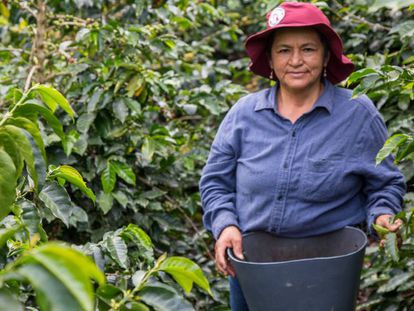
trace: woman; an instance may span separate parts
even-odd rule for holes
[[[265,231],[288,237],[300,237],[317,235],[358,224],[366,220],[370,229],[373,222],[395,232],[402,222],[390,223],[390,219],[400,210],[405,189],[403,176],[388,157],[381,165],[375,166],[375,156],[387,138],[386,128],[376,108],[366,96],[355,99],[351,99],[351,91],[333,85],[346,79],[355,67],[342,53],[343,47],[339,36],[332,28],[326,16],[316,7],[308,3],[283,3],[267,15],[267,29],[249,37],[246,42],[247,52],[252,62],[249,68],[255,73],[277,81],[276,86],[244,97],[232,107],[222,122],[211,148],[210,154],[200,181],[200,189],[204,212],[204,224],[213,234],[217,241],[215,247],[217,268],[226,275],[230,274],[231,304],[233,310],[248,310],[233,271],[226,258],[225,249],[231,247],[237,257],[243,258],[241,234],[250,231]]]

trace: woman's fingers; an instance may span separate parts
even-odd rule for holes
[[[239,259],[243,260],[244,258],[242,246],[242,237],[240,233],[240,236],[236,236],[232,241],[232,246],[234,255]]]
[[[229,274],[233,277],[236,277],[236,273],[234,268],[231,264],[230,261],[227,266],[227,270],[228,274]]]
[[[233,248],[233,251],[238,258],[243,259],[242,246],[242,237],[240,231],[237,227],[233,226],[229,226],[223,230],[216,242],[215,249],[215,256],[217,269],[222,273],[227,276],[229,274],[235,278],[235,270],[231,265],[227,258],[226,249],[229,248]]]
[[[226,275],[228,274],[227,269],[227,261],[225,252],[227,247],[223,242],[216,241],[215,253],[216,265],[219,271],[224,274]]]
[[[385,214],[383,215],[378,216],[375,222],[376,224],[385,228],[392,232],[396,232],[401,226],[403,222],[402,221],[401,219],[397,219],[396,221],[392,223],[391,220],[392,222],[393,215]]]
[[[401,236],[398,232],[399,229],[403,223],[402,219],[398,219],[393,222],[392,223],[393,215],[388,214],[384,214],[377,217],[375,224],[385,228],[391,232],[397,232],[398,246],[400,246],[402,242]],[[385,239],[381,239],[380,243],[380,247],[384,247],[385,245]]]

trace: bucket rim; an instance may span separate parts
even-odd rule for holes
[[[364,237],[364,241],[358,249],[352,252],[343,255],[323,257],[316,257],[300,259],[288,260],[284,261],[268,262],[253,262],[249,261],[241,260],[234,256],[232,248],[227,248],[227,254],[231,260],[237,263],[248,265],[262,266],[269,265],[286,264],[290,263],[303,262],[308,262],[318,260],[318,261],[325,260],[330,260],[335,259],[346,258],[354,255],[366,248],[368,241],[367,235],[361,229],[350,226],[343,227],[345,228],[325,233],[327,234],[332,233],[343,230],[353,230],[357,231]],[[250,232],[242,235],[244,237],[256,233],[257,232]]]

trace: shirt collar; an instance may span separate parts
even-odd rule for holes
[[[319,107],[326,109],[331,115],[333,107],[332,95],[334,87],[331,82],[325,79],[323,82],[324,84],[324,89],[322,93],[316,102],[311,110],[312,111]],[[265,109],[273,109],[277,114],[277,101],[276,97],[277,89],[278,85],[276,84],[275,86],[269,89],[269,91],[265,97],[266,100],[258,101],[255,106],[255,111],[259,111]]]

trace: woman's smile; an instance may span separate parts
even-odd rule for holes
[[[314,88],[319,88],[320,80],[324,67],[329,59],[324,54],[324,47],[318,34],[314,29],[308,28],[286,28],[278,30],[275,34],[271,52],[271,58],[270,62],[276,76],[280,83],[280,87],[294,92],[308,90]]]
[[[287,74],[293,76],[295,78],[301,78],[305,76],[307,72],[306,71],[302,71],[300,72],[287,72]]]

